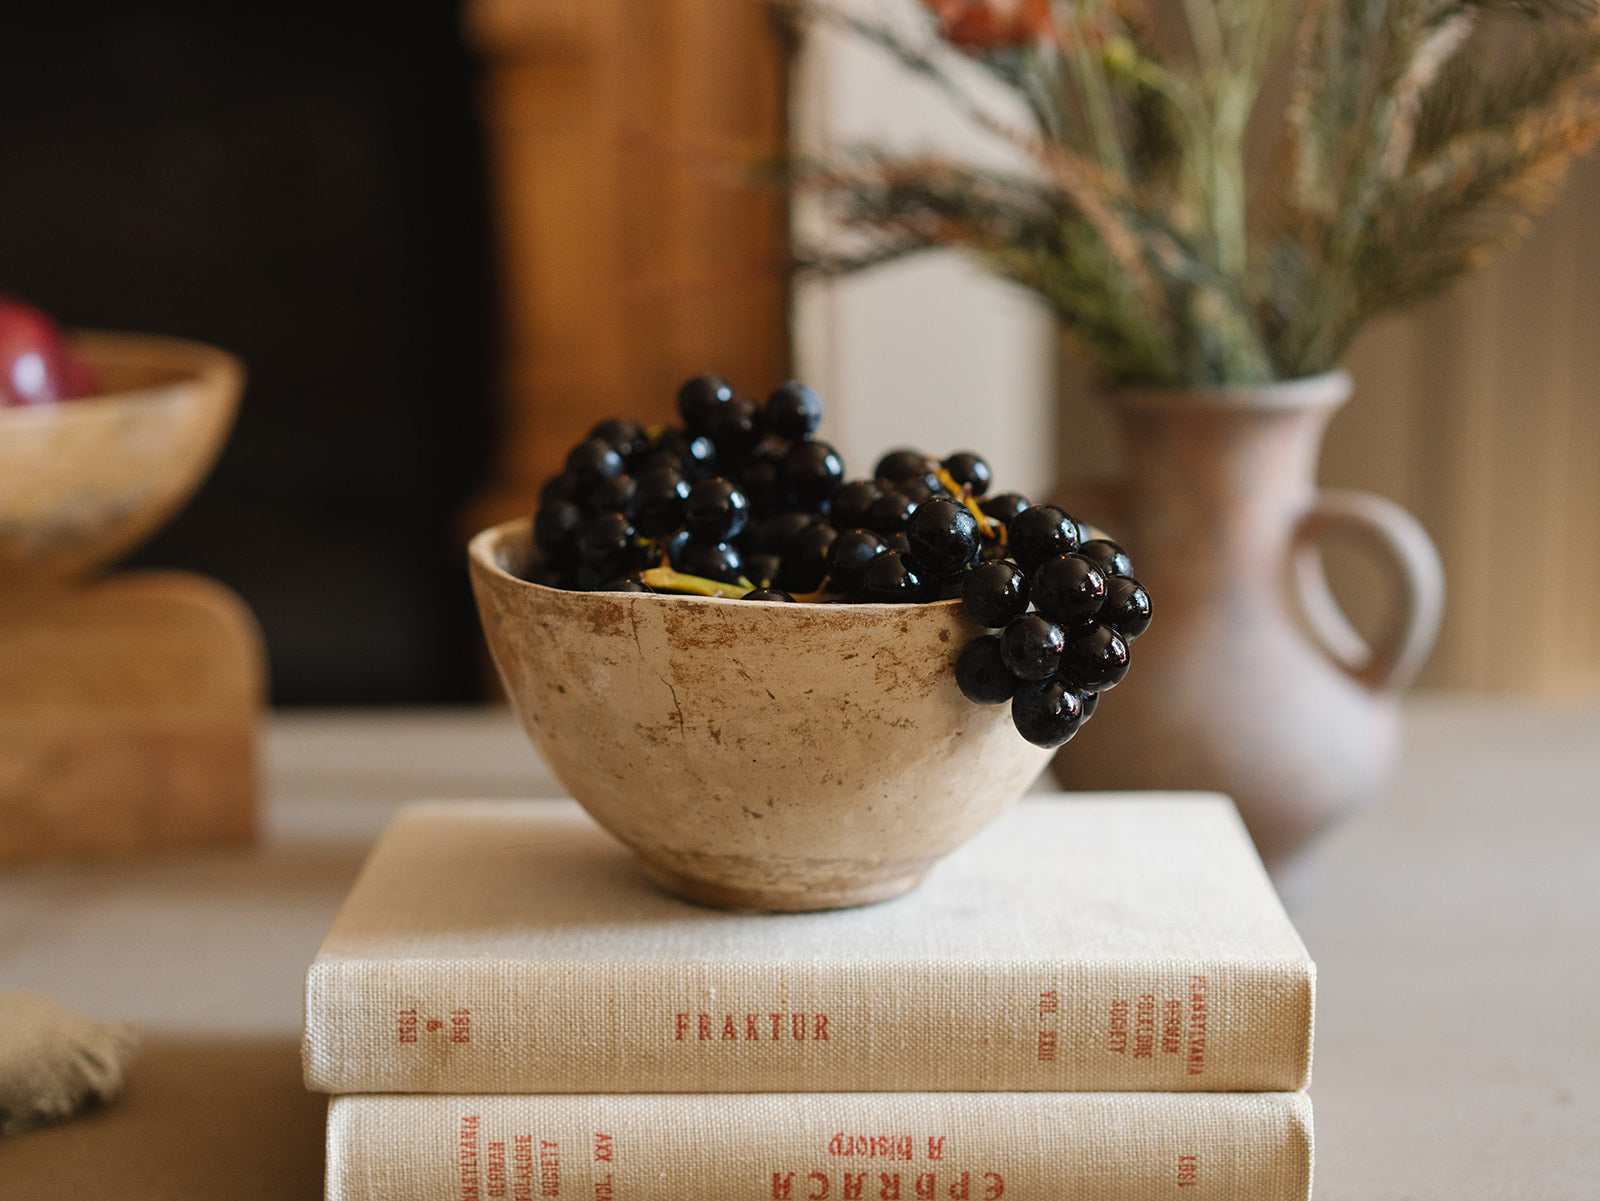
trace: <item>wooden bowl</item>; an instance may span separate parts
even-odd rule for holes
[[[243,381],[243,367],[231,354],[197,343],[138,334],[84,333],[73,336],[74,345],[94,366],[105,385],[104,395],[50,404],[0,408],[0,587],[53,585],[84,576],[115,561],[153,533],[189,498],[211,467],[233,422]]]
[[[1051,757],[1016,734],[1008,706],[982,707],[965,700],[954,681],[953,662],[964,644],[980,632],[955,601],[921,605],[836,605],[769,603],[648,594],[586,593],[548,589],[517,577],[530,558],[531,524],[524,518],[479,533],[468,549],[473,584],[491,652],[528,734],[559,780],[598,822],[635,850],[651,878],[673,892],[711,905],[772,910],[814,910],[878,901],[914,888],[935,861],[979,831],[1023,793]]]

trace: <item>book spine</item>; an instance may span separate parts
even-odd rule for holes
[[[392,961],[318,960],[307,979],[304,1061],[307,1087],[324,1092],[529,1093],[947,1091],[1295,1091],[1307,1085],[1310,1064],[1314,971],[1308,961],[1283,963],[863,964],[851,969],[758,965],[507,964],[490,961]]]
[[[1305,1094],[857,1094],[620,1095],[616,1096],[350,1096],[333,1099],[328,1113],[326,1201],[530,1201],[540,1197],[592,1201],[910,1201],[1117,1201],[1307,1201],[1312,1177],[1312,1114]]]

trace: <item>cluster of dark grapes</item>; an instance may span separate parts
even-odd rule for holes
[[[1124,553],[1051,506],[1035,506],[1014,491],[987,497],[991,472],[983,458],[966,451],[938,461],[915,450],[894,450],[878,461],[872,478],[846,482],[842,460],[833,446],[815,437],[824,412],[815,391],[795,381],[779,386],[763,404],[738,393],[717,376],[699,376],[682,385],[676,403],[683,425],[650,430],[624,417],[601,422],[568,454],[564,470],[545,485],[532,528],[537,553],[526,574],[536,584],[587,591],[660,591],[772,601],[915,603],[959,597],[982,626],[1004,631],[975,639],[960,655],[956,675],[964,695],[983,705],[1011,701],[1014,721],[1025,738],[1043,747],[1062,745],[1094,709],[1098,692],[1115,685],[1127,670],[1127,646],[1149,623],[1149,601]]]
[[[1003,557],[992,558],[964,574],[962,592],[964,608],[978,623],[991,630],[963,647],[956,666],[957,683],[968,698],[979,704],[1011,703],[1013,722],[1026,740],[1044,747],[1062,746],[1095,711],[1100,693],[1120,683],[1129,668],[1129,646],[1150,625],[1151,603],[1147,591],[1133,578],[1130,558],[1116,543],[1095,536],[1058,508],[1041,504],[1021,510],[1008,523]]]

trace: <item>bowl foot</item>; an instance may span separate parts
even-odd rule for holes
[[[791,882],[770,885],[722,882],[689,875],[655,860],[640,856],[640,863],[645,873],[655,884],[676,895],[699,904],[717,908],[783,912],[800,912],[844,908],[874,903],[897,897],[915,888],[927,874],[928,865],[924,864],[905,874],[849,882],[834,880],[807,885]]]

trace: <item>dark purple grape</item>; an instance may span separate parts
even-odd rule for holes
[[[933,472],[937,465],[931,458],[921,452],[903,448],[889,452],[879,460],[874,470],[874,479],[892,486],[903,481],[925,477]]]
[[[810,593],[819,589],[827,571],[827,558],[830,545],[837,537],[836,531],[828,524],[817,524],[810,527],[794,538],[782,558],[782,563],[776,582],[781,589],[797,593]]]
[[[988,497],[979,502],[980,510],[988,517],[1008,524],[1019,514],[1031,507],[1031,502],[1024,496],[1015,492],[1005,492],[992,497]]]
[[[584,490],[577,479],[566,472],[561,472],[547,480],[540,490],[540,502],[541,506],[562,501],[578,501]]]
[[[690,379],[681,386],[677,396],[677,409],[686,426],[697,432],[703,432],[706,421],[713,412],[734,398],[733,389],[720,377],[713,375],[704,375]]]
[[[779,555],[767,552],[759,552],[743,556],[744,576],[761,587],[767,587],[775,583],[783,561]]]
[[[1119,576],[1108,580],[1106,597],[1099,611],[1099,619],[1110,626],[1130,644],[1148,628],[1152,614],[1150,597],[1142,585],[1132,578]]]
[[[870,561],[863,573],[861,595],[864,600],[874,603],[920,603],[927,599],[929,590],[922,578],[902,554],[893,550],[886,550]]]
[[[1076,624],[1098,612],[1107,594],[1107,581],[1095,564],[1081,555],[1075,553],[1056,557],[1046,561],[1032,574],[1030,598],[1039,612],[1052,622],[1063,625]]]
[[[984,635],[970,641],[962,650],[957,658],[955,670],[957,684],[968,699],[980,705],[997,705],[1009,700],[1015,692],[1020,681],[1003,662],[998,635]]]
[[[749,515],[749,506],[744,493],[730,481],[718,476],[693,484],[684,506],[684,523],[696,540],[719,542],[735,537],[745,528]]]
[[[576,549],[576,538],[585,518],[579,506],[568,501],[555,501],[541,506],[534,520],[533,531],[535,545],[551,560],[567,557]]]
[[[609,512],[618,512],[631,516],[636,489],[636,481],[627,473],[597,482],[584,499],[582,506],[586,513],[592,515]]]
[[[520,574],[520,578],[540,586],[563,589],[568,588],[570,583],[567,572],[554,565],[538,558],[528,564]]]
[[[903,529],[915,506],[906,496],[894,491],[883,491],[870,507],[866,527],[882,535],[891,535]]]
[[[828,546],[827,573],[835,589],[848,595],[856,595],[860,593],[866,568],[871,561],[887,549],[883,540],[870,530],[855,528],[842,533]]]
[[[597,586],[594,590],[604,592],[647,593],[653,591],[639,579],[635,577],[616,577]]]
[[[752,601],[782,602],[795,603],[795,597],[788,592],[778,588],[759,588],[744,594],[741,599]]]
[[[1049,505],[1035,505],[1017,515],[1008,525],[1007,549],[1013,558],[1027,571],[1031,573],[1049,559],[1074,552],[1079,544],[1077,523],[1060,509]]]
[[[685,504],[690,493],[690,485],[675,468],[659,468],[642,475],[636,482],[633,501],[633,513],[636,529],[643,537],[658,538],[666,535],[683,526]]]
[[[1110,626],[1096,623],[1082,630],[1075,630],[1062,655],[1061,665],[1063,673],[1082,688],[1100,691],[1112,688],[1125,677],[1129,664],[1129,653],[1126,641]]]
[[[753,510],[760,511],[777,507],[787,499],[789,489],[785,477],[784,466],[785,444],[768,439],[758,445],[732,465],[731,469]]]
[[[774,513],[759,523],[758,549],[781,556],[787,554],[795,539],[822,521],[815,514],[796,509],[787,509]]]
[[[622,457],[609,443],[599,439],[591,438],[577,444],[568,454],[565,464],[567,474],[571,475],[583,489],[591,488],[601,480],[615,477],[623,473],[624,465]]]
[[[1093,539],[1082,543],[1078,549],[1078,553],[1091,560],[1106,577],[1132,577],[1133,567],[1130,557],[1118,544],[1106,539]]]
[[[1004,627],[1027,612],[1029,600],[1029,587],[1027,577],[1015,562],[1001,559],[980,565],[962,577],[962,598],[967,613],[982,626],[993,629]]]
[[[823,405],[816,392],[805,385],[792,380],[781,385],[768,397],[765,408],[765,419],[768,428],[781,437],[797,440],[808,438],[819,428],[823,418]]]
[[[762,438],[761,406],[751,398],[736,395],[709,412],[703,423],[703,431],[716,447],[720,460],[727,460],[752,447]]]
[[[945,471],[958,486],[966,486],[973,497],[980,497],[986,492],[991,480],[991,471],[986,461],[973,452],[957,452],[944,460],[942,465]]]
[[[1008,623],[1000,637],[1001,652],[1008,668],[1022,680],[1044,680],[1056,672],[1065,643],[1064,633],[1059,627],[1037,614],[1027,614]]]
[[[965,507],[946,497],[935,497],[920,504],[907,521],[905,530],[914,558],[935,578],[946,578],[956,575],[976,558],[981,546],[977,519]]]
[[[742,573],[742,559],[738,551],[726,542],[712,541],[691,538],[684,543],[675,563],[676,569],[683,573],[726,583],[737,583]]]
[[[867,528],[871,506],[881,494],[881,490],[874,481],[858,480],[843,484],[835,491],[831,499],[830,521],[840,530]]]
[[[898,482],[894,489],[906,497],[915,505],[919,505],[934,497],[948,495],[940,483],[931,477],[917,477]]]
[[[1086,722],[1092,717],[1099,704],[1099,694],[1094,691],[1077,690],[1082,707],[1082,720]]]
[[[1012,699],[1012,719],[1019,733],[1029,742],[1042,748],[1053,749],[1063,745],[1073,737],[1083,720],[1083,706],[1079,694],[1056,679],[1022,683]]]
[[[651,450],[640,461],[638,469],[641,474],[662,466],[673,467],[690,480],[702,478],[710,470],[716,450],[708,438],[677,428],[669,428],[661,433]]]
[[[791,493],[801,504],[814,505],[829,498],[839,487],[844,475],[843,463],[834,448],[826,442],[808,441],[796,444],[784,464],[784,479]]]
[[[579,538],[579,547],[584,563],[592,567],[610,566],[615,567],[626,562],[631,556],[635,531],[627,517],[620,513],[604,513],[591,518],[583,525]],[[621,574],[614,570],[609,574]]]
[[[680,554],[690,539],[690,533],[685,529],[680,529],[670,535],[658,540],[657,545],[660,552],[666,554],[671,565],[676,566]]]
[[[884,541],[887,548],[899,554],[909,561],[913,558],[909,539],[903,529],[894,533],[885,536]]]
[[[627,461],[635,460],[649,449],[649,441],[644,429],[638,422],[628,418],[614,417],[598,423],[589,433],[588,438],[606,441]]]

